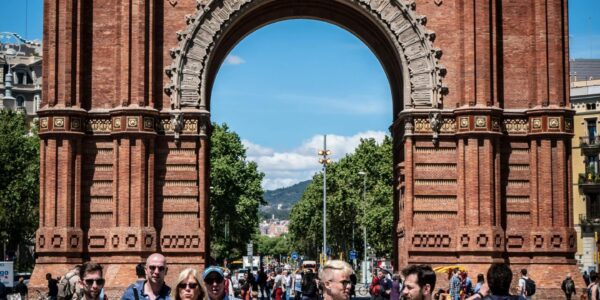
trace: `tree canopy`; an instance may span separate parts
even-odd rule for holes
[[[246,161],[246,151],[238,135],[230,130],[227,124],[220,125],[213,123],[211,136],[210,163],[210,210],[210,230],[211,256],[218,259],[241,256],[246,248],[246,244],[258,230],[259,217],[258,209],[261,204],[265,204],[261,184],[264,174],[259,171],[256,162]]]
[[[327,200],[327,243],[333,256],[338,257],[341,252],[345,258],[353,246],[362,256],[363,242],[363,226],[366,225],[368,244],[378,256],[387,255],[389,258],[392,251],[393,221],[393,177],[392,140],[387,136],[380,145],[373,139],[363,139],[354,153],[346,156],[339,161],[328,165],[326,170]],[[317,258],[322,246],[322,229],[323,173],[321,172],[314,176],[301,199],[292,209],[289,228],[291,239],[297,250],[310,257]],[[366,176],[366,202],[363,201],[363,176]],[[359,175],[361,171],[367,175]]]
[[[7,247],[7,252],[12,253],[17,250],[19,245],[31,244],[34,238],[35,231],[38,226],[39,170],[39,139],[35,133],[31,134],[28,130],[25,115],[8,110],[1,110],[0,115],[0,239],[4,241],[8,240]],[[20,265],[21,261],[16,261],[19,269],[28,267]]]

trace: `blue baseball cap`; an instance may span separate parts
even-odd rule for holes
[[[216,266],[211,266],[207,268],[206,268],[203,273],[203,280],[205,280],[208,275],[214,272],[215,273],[216,273],[222,278],[224,278],[224,274],[221,268]]]

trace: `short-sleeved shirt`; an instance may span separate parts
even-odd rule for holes
[[[150,299],[148,295],[144,293],[144,286],[147,281],[138,281],[134,284],[133,284],[126,289],[125,292],[121,298],[121,300],[146,300]],[[156,300],[171,300],[171,295],[170,297],[171,289],[164,283],[158,295],[157,294]],[[137,290],[138,298],[135,297],[135,293],[134,286]]]

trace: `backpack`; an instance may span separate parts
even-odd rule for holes
[[[571,280],[567,280],[565,286],[565,292],[568,294],[572,294],[575,288],[574,286],[574,282]]]
[[[70,300],[73,298],[74,292],[74,287],[72,288],[71,286],[70,279],[77,274],[75,273],[77,272],[70,272],[61,278],[58,284],[58,288],[57,299],[60,300]]]
[[[535,281],[534,281],[529,278],[522,277],[524,278],[521,278],[525,280],[525,286],[526,294],[527,296],[531,296],[535,294],[536,290],[536,286]]]

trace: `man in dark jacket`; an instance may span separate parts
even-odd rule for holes
[[[561,288],[565,294],[567,300],[571,300],[572,295],[577,293],[576,292],[575,285],[573,280],[572,279],[570,274],[567,274],[566,278],[565,279],[562,283]]]

